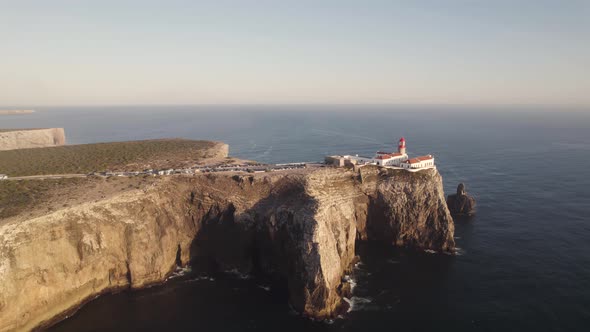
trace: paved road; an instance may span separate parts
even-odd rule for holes
[[[70,178],[84,178],[88,176],[85,174],[58,174],[56,175],[40,175],[28,176],[14,177],[10,177],[4,180],[25,180],[38,179],[36,180],[43,179],[49,179]]]
[[[189,173],[176,173],[178,172],[162,174],[160,175],[176,175],[181,174],[190,175],[202,173],[217,172],[242,172],[255,171],[259,172],[267,170],[280,171],[291,169],[304,168],[306,167],[306,163],[293,163],[289,164],[276,164],[249,166],[206,166],[189,169],[185,169],[192,171]],[[72,178],[84,178],[88,176],[88,174],[53,174],[49,175],[36,175],[30,176],[10,177],[3,180],[10,180],[14,181],[21,180],[40,180],[49,179]],[[133,172],[114,172],[106,176],[119,176],[130,177],[148,174],[143,172],[139,172],[136,174],[130,174]],[[313,167],[321,164],[309,163],[308,162],[307,167]],[[194,173],[195,170],[199,172]]]

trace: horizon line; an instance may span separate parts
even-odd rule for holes
[[[0,110],[9,109],[21,109],[50,108],[65,107],[63,108],[82,107],[182,107],[195,107],[206,106],[210,107],[217,106],[254,106],[258,107],[281,106],[382,106],[413,107],[427,106],[434,107],[438,106],[469,107],[488,107],[492,108],[503,107],[554,107],[577,108],[590,108],[590,104],[544,103],[370,103],[313,103],[307,102],[285,103],[242,103],[230,102],[228,103],[150,103],[146,104],[138,103],[115,103],[93,104],[10,104],[6,106],[0,106]]]

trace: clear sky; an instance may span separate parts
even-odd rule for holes
[[[220,0],[202,1],[50,0],[0,0],[0,105],[188,104],[211,103],[392,103],[545,104],[590,105],[590,0],[456,0],[408,1],[334,0]]]

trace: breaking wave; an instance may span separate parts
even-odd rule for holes
[[[227,270],[223,272],[234,276],[242,280],[250,279],[251,277],[250,275],[241,272],[236,269],[230,269],[232,270]]]
[[[354,296],[350,298],[351,299],[345,297],[343,298],[349,305],[347,312],[358,311],[363,310],[367,308],[368,304],[372,303],[372,299]]]
[[[202,276],[197,276],[190,279],[185,282],[209,281],[212,282],[216,280],[212,277],[204,275],[200,275]]]
[[[355,287],[356,287],[357,283],[355,279],[354,279],[349,275],[345,275],[343,279],[344,279],[344,281],[350,284],[351,292],[353,292]]]
[[[190,273],[192,270],[190,266],[184,267],[177,266],[170,276],[166,279],[166,281],[169,280],[184,276]]]

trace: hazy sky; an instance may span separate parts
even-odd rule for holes
[[[590,104],[590,0],[521,1],[517,0],[348,1],[344,0],[203,1],[47,0],[0,0],[0,105],[173,104],[218,103],[377,103]]]

